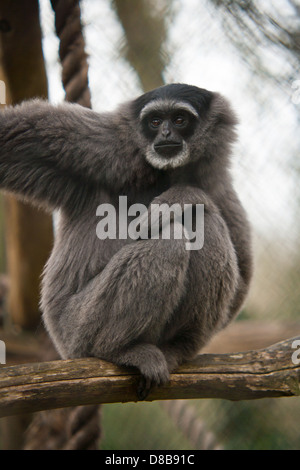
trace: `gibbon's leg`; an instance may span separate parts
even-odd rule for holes
[[[69,299],[63,312],[60,313],[59,324],[57,326],[57,313],[44,301],[44,315],[46,327],[56,343],[57,347],[63,358],[94,356],[122,365],[137,367],[147,380],[157,384],[167,381],[169,376],[168,366],[163,354],[156,345],[166,324],[171,318],[185,291],[186,274],[189,262],[190,253],[186,248],[186,239],[172,239],[158,239],[140,240],[125,246],[113,257],[103,271],[90,281],[84,288]],[[175,221],[171,226],[171,235],[174,226],[182,225]]]
[[[160,354],[163,354],[164,360],[161,365],[166,362],[169,373],[173,372],[177,367],[185,361],[193,358],[217,331],[226,323],[230,315],[232,302],[238,288],[240,276],[236,254],[226,225],[220,214],[207,212],[205,217],[204,234],[204,244],[201,250],[191,250],[188,269],[186,274],[185,293],[183,300],[169,322],[165,323],[164,330],[160,336],[158,345]],[[138,387],[139,398],[145,398],[150,390],[157,380],[148,380],[145,374]],[[147,363],[147,353],[149,360],[147,367],[160,362],[151,359],[156,352],[143,349],[143,345],[136,345],[140,350],[139,358]],[[133,351],[129,351],[129,362]],[[126,353],[123,358],[124,364],[127,357]]]
[[[191,252],[187,277],[187,293],[180,307],[180,315],[179,322],[170,325],[165,329],[160,346],[167,362],[170,373],[185,361],[193,358],[215,333],[225,326],[228,322],[228,318],[232,315],[231,308],[239,288],[241,276],[236,253],[230,238],[226,224],[220,215],[207,213],[205,217],[204,234],[204,244],[201,250],[195,250]]]

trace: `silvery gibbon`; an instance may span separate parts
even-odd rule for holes
[[[233,187],[230,171],[230,155],[235,136],[236,117],[227,101],[220,94],[186,84],[171,84],[156,89],[120,106],[113,112],[98,113],[75,104],[66,103],[55,106],[43,101],[33,100],[0,112],[0,186],[17,196],[52,211],[59,210],[59,220],[54,247],[43,276],[41,302],[44,324],[62,358],[93,356],[121,365],[137,367],[142,377],[138,390],[138,397],[145,397],[151,386],[167,383],[170,373],[180,364],[196,355],[214,334],[226,325],[240,310],[248,290],[252,271],[251,238],[247,218]],[[109,204],[115,209],[118,224],[120,196],[127,197],[128,205],[143,204],[148,210],[140,219],[144,229],[154,205],[204,206],[204,243],[200,250],[187,249],[185,236],[157,237],[123,237],[99,239],[96,233],[98,205]],[[183,228],[184,220],[174,216],[170,221],[171,229]]]

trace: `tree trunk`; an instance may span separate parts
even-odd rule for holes
[[[153,1],[143,0],[136,0],[133,2],[130,0],[114,0],[113,2],[118,16],[123,27],[127,43],[126,49],[122,53],[136,71],[141,82],[144,91],[148,91],[164,84],[163,71],[167,63],[167,55],[163,54],[162,47],[166,37],[166,26],[165,24],[166,12],[159,11],[157,1],[154,9]]]

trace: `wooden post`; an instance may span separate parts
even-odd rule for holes
[[[49,255],[53,241],[52,217],[22,202],[18,201],[12,196],[6,196],[5,201],[7,256],[7,262],[10,284],[8,303],[9,316],[13,324],[21,328],[31,329],[36,328],[40,321],[39,302],[40,278],[43,267]],[[0,0],[0,41],[1,61],[6,87],[9,92],[10,99],[6,104],[16,104],[24,100],[36,97],[46,98],[48,93],[47,80],[41,43],[41,35],[38,0],[25,0],[18,2],[11,0]],[[2,432],[2,446],[6,449],[20,449],[23,444],[23,432],[27,425],[30,417],[19,418],[15,417],[2,420],[1,426]]]
[[[52,217],[22,202],[18,201],[13,196],[6,196],[5,201],[7,252],[7,261],[10,280],[10,290],[8,302],[9,314],[14,324],[24,328],[35,328],[40,321],[39,302],[40,278],[43,267],[49,255],[53,243],[52,222]],[[48,93],[47,86],[47,81],[41,42],[41,33],[39,19],[39,9],[37,0],[25,0],[21,3],[10,0],[2,0],[0,4],[0,29],[1,61],[4,73],[4,77],[10,96],[12,104],[16,104],[26,99],[37,97],[46,98]]]

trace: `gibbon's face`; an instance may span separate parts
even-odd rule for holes
[[[140,121],[142,125],[142,131],[148,143],[146,148],[145,155],[146,159],[151,166],[158,169],[173,169],[187,164],[190,160],[190,153],[188,141],[189,137],[193,135],[194,131],[199,119],[198,114],[192,105],[186,102],[158,99],[145,105],[140,114]]]

